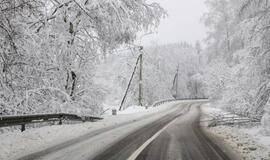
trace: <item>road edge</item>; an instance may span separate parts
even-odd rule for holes
[[[226,153],[230,159],[235,160],[242,160],[243,158],[236,153],[233,149],[229,147],[230,145],[225,142],[224,139],[223,139],[217,135],[209,131],[207,125],[204,124],[207,122],[201,122],[202,119],[205,119],[205,117],[209,117],[201,110],[201,108],[204,104],[203,103],[200,107],[200,125],[201,130],[205,136],[221,149],[224,153]]]

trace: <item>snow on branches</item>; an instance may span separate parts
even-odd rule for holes
[[[164,9],[156,3],[149,3],[144,0],[38,0],[34,1],[22,0],[0,0],[0,53],[1,57],[0,62],[0,88],[2,92],[0,99],[1,106],[7,106],[14,109],[20,108],[20,113],[34,112],[40,108],[44,107],[44,112],[49,103],[55,109],[69,101],[72,107],[76,106],[80,108],[92,108],[92,113],[97,113],[103,99],[103,89],[93,82],[95,67],[104,56],[121,45],[133,42],[136,38],[137,33],[143,31],[148,31],[157,26],[165,13]],[[6,107],[1,107],[0,114],[15,114],[15,111],[6,111]],[[32,95],[31,100],[28,99],[30,91]],[[37,101],[38,106],[34,106]]]
[[[269,0],[226,0],[222,1],[216,0],[208,0],[209,12],[205,14],[204,20],[210,31],[208,35],[209,39],[208,52],[208,60],[209,64],[205,71],[206,76],[206,81],[214,77],[214,80],[208,81],[208,85],[209,96],[228,110],[241,115],[255,117],[264,117],[269,115],[269,95],[270,59],[269,55],[270,47],[270,41],[269,37],[270,33],[270,24],[269,19],[270,13],[269,9],[270,7]],[[270,121],[266,118],[264,118],[263,123],[269,125]],[[218,73],[215,69],[218,68]],[[217,67],[222,65],[223,67]]]

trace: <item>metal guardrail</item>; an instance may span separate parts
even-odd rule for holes
[[[211,120],[209,120],[210,124],[209,122],[208,127],[214,127],[222,125],[236,125],[248,123],[260,123],[260,119],[258,118],[241,117],[231,116],[233,117],[215,117]]]
[[[21,132],[25,130],[25,126],[26,124],[41,123],[46,122],[59,121],[59,125],[61,125],[63,120],[78,121],[83,121],[81,122],[89,121],[93,122],[94,121],[101,120],[104,118],[89,116],[84,116],[82,117],[74,114],[70,114],[61,113],[57,114],[42,114],[28,115],[10,116],[0,116],[0,127],[19,126],[20,124],[21,128]]]
[[[208,98],[184,98],[182,99],[171,99],[159,101],[155,103],[151,106],[156,107],[158,106],[166,103],[175,101],[188,100],[208,100]]]

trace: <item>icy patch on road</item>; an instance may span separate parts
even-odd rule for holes
[[[270,137],[264,136],[261,132],[261,127],[259,126],[252,127],[244,126],[218,126],[214,127],[208,128],[208,132],[209,131],[215,135],[217,135],[220,139],[224,140],[224,143],[229,145],[235,152],[240,154],[243,159],[248,160],[269,160],[270,158]],[[209,118],[204,119],[208,119],[213,116],[224,115],[234,115],[217,108],[212,107],[208,104],[202,107],[202,112]]]
[[[102,128],[113,126],[118,126],[118,125],[126,122],[139,121],[144,116],[151,115],[155,115],[162,112],[167,110],[171,107],[180,102],[172,102],[160,106],[155,108],[153,108],[146,110],[140,110],[140,112],[130,111],[126,111],[127,114],[122,114],[115,116],[108,115],[104,115],[104,120],[99,121],[94,123],[88,122],[90,123],[84,123],[64,125],[59,126],[59,125],[48,126],[37,128],[28,129],[24,132],[21,132],[18,130],[11,132],[7,132],[0,135],[0,160],[9,160],[13,159],[48,148],[67,141],[78,137]]]

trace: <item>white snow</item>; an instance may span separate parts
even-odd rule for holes
[[[214,127],[208,128],[209,131],[224,140],[224,143],[228,144],[235,152],[240,154],[244,159],[249,160],[266,160],[270,159],[270,137],[264,136],[261,131],[261,127],[259,126],[218,126]],[[202,107],[202,112],[209,118],[204,118],[203,120],[211,119],[212,116],[225,115],[230,115],[228,116],[234,115],[219,109],[221,108],[216,108],[210,105],[211,104],[207,104]]]
[[[75,138],[86,134],[93,131],[103,128],[111,126],[116,126],[122,123],[127,122],[139,122],[135,126],[139,127],[140,126],[154,120],[164,114],[167,114],[168,107],[172,107],[174,105],[180,102],[172,102],[160,106],[155,108],[147,109],[149,110],[142,109],[137,106],[134,106],[129,109],[125,111],[120,112],[118,116],[105,115],[104,120],[99,121],[94,123],[81,123],[79,124],[46,126],[45,127],[28,129],[24,132],[17,131],[0,134],[0,160],[15,159],[24,155],[46,149],[47,148]],[[123,135],[122,130],[120,135],[115,134],[115,136],[106,136],[111,140],[106,140],[106,144],[118,138]],[[137,128],[133,126],[129,128],[125,128],[126,133],[131,130]],[[154,115],[145,120],[140,119],[148,115]],[[98,145],[101,147],[105,140],[96,141],[102,144]]]
[[[139,106],[133,105],[135,106],[131,106],[124,110],[119,112],[119,114],[130,114],[143,112],[147,111],[146,107],[144,106]],[[154,109],[152,108],[147,109],[150,111]]]
[[[150,107],[146,109],[146,107],[144,106],[138,106],[136,105],[130,106],[127,108],[123,110],[119,111],[118,112],[119,106],[114,106],[104,105],[107,107],[104,107],[104,111],[105,111],[104,115],[110,115],[112,114],[112,110],[116,110],[117,112],[117,114],[132,114],[142,112],[150,111],[155,108],[151,107]]]
[[[236,115],[230,113],[225,111],[220,108],[212,106],[210,103],[206,103],[208,104],[204,104],[202,108],[202,112],[206,114],[211,117],[216,116],[221,116],[221,115],[225,117],[229,117],[233,115],[236,116]]]
[[[270,136],[265,136],[263,132],[262,133],[263,128],[260,126],[253,126],[255,127],[247,128],[241,128],[240,130],[247,134],[252,136],[255,140],[261,144],[262,144],[270,149]]]

